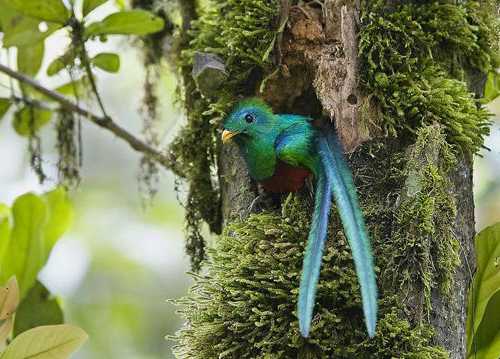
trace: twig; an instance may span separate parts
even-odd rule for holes
[[[90,83],[92,91],[94,94],[97,100],[102,113],[104,117],[108,117],[107,113],[100,95],[97,89],[97,87],[95,79],[91,69],[89,59],[85,49],[83,49],[83,55],[79,58],[82,60],[84,67],[86,73]]]
[[[55,110],[43,102],[38,100],[12,94],[10,97],[13,100],[17,103],[21,103],[29,106],[35,108],[43,110],[51,111]]]
[[[113,121],[109,116],[103,117],[95,114],[79,106],[69,99],[62,95],[52,90],[45,87],[29,77],[21,73],[17,72],[2,64],[0,64],[0,72],[4,73],[10,77],[30,86],[41,93],[59,103],[62,107],[72,111],[81,115],[98,126],[111,132],[116,136],[126,142],[135,150],[150,156],[159,163],[168,168],[169,166],[169,159],[159,151],[136,137]]]

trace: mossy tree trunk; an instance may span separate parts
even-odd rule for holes
[[[192,358],[318,357],[363,358],[465,358],[465,294],[474,268],[472,240],[474,233],[474,207],[472,193],[472,155],[479,150],[488,131],[488,115],[474,99],[480,94],[486,73],[496,66],[491,46],[498,38],[493,2],[370,1],[366,2],[332,0],[299,2],[288,0],[211,0],[195,8],[194,1],[182,0],[183,30],[180,59],[188,124],[171,147],[172,168],[190,184],[187,207],[189,233],[188,252],[202,259],[204,246],[198,227],[203,219],[215,233],[224,228],[205,264],[206,270],[181,305],[187,324],[179,333],[177,355]],[[358,287],[349,251],[334,208],[323,265],[311,338],[306,340],[299,335],[295,309],[303,253],[311,210],[311,187],[295,195],[269,196],[249,177],[235,146],[221,146],[218,129],[221,121],[237,100],[249,96],[261,96],[278,112],[306,114],[332,123],[347,150],[374,247],[380,293],[380,315],[376,338],[368,340],[363,326]],[[215,64],[206,72],[215,78],[208,90],[192,77],[193,61],[200,54],[225,63],[225,69]],[[263,199],[252,203],[259,194]]]

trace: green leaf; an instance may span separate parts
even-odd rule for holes
[[[63,313],[56,299],[51,297],[50,293],[43,284],[38,281],[35,284],[30,290],[17,309],[16,313],[14,329],[14,337],[15,337],[32,328],[44,325],[49,325],[62,324],[64,320]]]
[[[3,256],[4,258],[6,248],[9,242],[11,227],[9,218],[10,216],[10,209],[6,206],[0,203],[0,270],[1,268],[1,264],[3,261]]]
[[[10,6],[23,14],[38,19],[63,24],[69,19],[70,13],[61,0],[9,0]]]
[[[0,98],[0,121],[9,109],[11,105],[11,102],[9,98]]]
[[[7,281],[6,285],[0,288],[0,320],[4,320],[10,317],[15,313],[17,308],[19,304],[20,297],[19,288],[16,278],[13,276]]]
[[[19,283],[22,298],[27,292],[34,284],[38,273],[45,263],[45,257],[43,235],[45,226],[47,219],[47,204],[39,197],[33,194],[29,193],[17,198],[12,207],[13,225],[10,238],[2,265],[0,276],[2,281],[15,275]]]
[[[13,125],[15,130],[19,135],[24,136],[29,136],[33,133],[35,133],[41,128],[49,122],[52,116],[52,111],[38,108],[30,107],[23,107],[21,110],[17,111],[14,115]]]
[[[10,211],[9,207],[4,204],[0,203],[0,219],[8,217],[10,215]]]
[[[70,49],[60,56],[55,58],[49,65],[47,68],[47,75],[52,76],[56,74],[60,71],[71,65],[75,62],[76,52],[74,49],[70,48]]]
[[[12,209],[13,227],[10,234],[4,258],[0,263],[0,282],[14,275],[18,278],[22,298],[34,284],[39,271],[45,264],[54,245],[71,224],[74,216],[72,207],[66,192],[63,188],[58,188],[41,196],[30,193],[22,195],[15,200]],[[0,213],[0,223],[3,218],[9,218],[5,211]]]
[[[476,359],[485,359],[500,358],[500,322],[499,318],[500,308],[500,292],[497,291],[495,295],[489,299],[482,321],[475,334],[469,358]]]
[[[14,339],[10,345],[6,349],[0,357],[0,359],[64,359],[69,358],[71,354],[79,348],[88,338],[87,334],[81,329],[77,327],[69,325],[57,325],[53,326],[43,326],[31,329],[23,333]]]
[[[123,11],[126,7],[126,5],[125,0],[115,0],[115,2],[119,9]]]
[[[109,0],[83,0],[82,11],[84,17],[91,12],[96,8],[102,5],[108,1]]]
[[[492,71],[488,73],[488,75],[484,90],[483,102],[487,103],[492,101],[497,98],[500,94],[500,82],[499,75],[496,71]]]
[[[74,217],[74,211],[68,195],[66,191],[63,187],[58,187],[58,188],[45,194],[44,197],[48,205],[49,217],[45,229],[45,248],[47,256],[57,241],[72,225]]]
[[[60,72],[60,71],[73,64],[75,59],[75,53],[76,52],[71,49],[64,54],[63,55],[56,58],[50,63],[47,69],[47,75],[49,76],[53,76]]]
[[[0,13],[0,23],[2,26],[4,34],[3,39],[3,46],[7,48],[14,46],[27,46],[35,44],[42,41],[49,36],[55,31],[61,27],[59,24],[50,23],[46,23],[47,28],[44,32],[40,31],[40,21],[23,15],[13,8],[10,4],[10,0],[0,0],[0,7],[2,10]]]
[[[19,304],[20,295],[17,281],[15,277],[11,277],[4,287],[0,287],[0,347],[4,344],[7,338],[9,337],[13,327],[13,318]]]
[[[28,76],[33,77],[37,74],[41,67],[43,59],[45,46],[43,42],[42,42],[28,46],[18,47],[17,52],[17,67],[18,71]]]
[[[123,11],[111,14],[101,21],[90,24],[85,30],[86,37],[90,37],[102,35],[120,34],[125,35],[133,34],[134,35],[144,35],[154,33],[162,30],[164,26],[164,22],[163,19],[145,10],[132,10],[128,11]]]
[[[91,63],[97,67],[103,70],[108,72],[115,73],[119,71],[120,65],[120,58],[117,54],[113,53],[100,53],[91,59]]]
[[[47,68],[47,75],[49,76],[53,76],[55,75],[65,68],[66,68],[67,65],[62,57],[58,57],[51,62]]]
[[[468,356],[479,359],[496,358],[500,357],[500,322],[497,315],[500,310],[500,223],[485,229],[478,234],[475,239],[475,247],[477,259],[477,268],[468,297],[466,335],[467,333],[467,346]]]
[[[86,90],[87,86],[87,77],[83,77],[79,79],[62,85],[56,88],[55,91],[56,91],[63,95],[68,96],[74,96],[78,95],[79,98],[84,98],[87,92]]]
[[[9,317],[9,318],[2,322],[0,322],[0,347],[4,346],[7,339],[12,331],[14,323],[14,319],[13,317]]]

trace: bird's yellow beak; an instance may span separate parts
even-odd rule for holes
[[[226,130],[225,129],[222,133],[222,142],[225,143],[226,143],[232,138],[238,134],[238,132],[234,132]]]

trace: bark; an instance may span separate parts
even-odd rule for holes
[[[457,203],[458,212],[454,228],[455,233],[460,243],[461,249],[461,264],[457,269],[455,281],[451,296],[454,300],[450,301],[442,296],[437,289],[432,292],[432,306],[433,310],[430,323],[436,330],[436,344],[441,345],[449,351],[451,359],[466,358],[466,339],[465,335],[467,292],[475,267],[475,261],[473,240],[475,235],[474,206],[472,187],[473,183],[472,172],[472,161],[463,159],[457,164],[457,168],[450,176],[454,186],[454,193]]]

